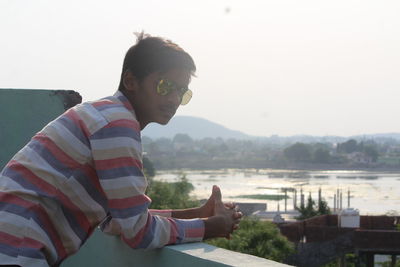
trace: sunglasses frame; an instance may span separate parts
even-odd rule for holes
[[[158,94],[164,96],[170,94],[172,91],[177,90],[180,97],[181,101],[180,105],[185,105],[190,102],[191,99],[193,94],[191,90],[187,87],[179,87],[173,82],[166,78],[161,78],[157,85],[156,89]]]

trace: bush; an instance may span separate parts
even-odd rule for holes
[[[293,244],[288,241],[285,237],[281,235],[276,225],[270,222],[261,221],[257,219],[248,217],[242,220],[240,224],[240,228],[234,232],[230,240],[223,238],[212,239],[205,242],[209,244],[234,251],[253,255],[280,262],[284,261],[288,256],[294,252]]]
[[[154,167],[152,162],[146,157],[143,157],[143,163],[144,175],[145,173],[146,177],[151,178],[155,176],[156,175],[156,171]]]
[[[178,182],[171,183],[159,181],[151,180],[149,181],[149,185],[147,189],[147,194],[152,200],[150,207],[152,209],[179,209],[195,207],[199,206],[199,201],[192,198],[189,194],[195,187],[190,183],[188,181],[185,175],[182,175]]]

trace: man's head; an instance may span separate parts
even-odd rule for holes
[[[165,125],[172,117],[180,104],[185,104],[189,96],[188,85],[197,68],[191,56],[176,44],[168,40],[158,37],[153,37],[140,33],[138,37],[137,43],[130,48],[126,54],[123,65],[119,90],[130,100],[142,129],[150,122],[157,122]]]

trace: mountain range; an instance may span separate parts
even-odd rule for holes
[[[317,136],[305,135],[283,136],[273,135],[268,137],[252,136],[237,130],[233,130],[216,123],[203,118],[188,116],[174,116],[166,126],[153,123],[149,124],[142,132],[142,135],[152,139],[165,138],[172,138],[177,134],[187,134],[193,139],[214,138],[231,139],[255,139],[263,141],[278,143],[290,143],[299,142],[308,143],[319,142],[324,143],[329,142],[334,143],[339,142],[343,142],[349,139],[363,140],[372,139],[376,141],[387,141],[389,140],[400,141],[400,133],[385,133],[358,135],[345,137],[341,136]]]

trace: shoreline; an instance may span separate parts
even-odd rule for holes
[[[288,167],[276,166],[256,167],[251,166],[247,167],[234,167],[232,166],[208,168],[201,167],[194,167],[186,166],[188,167],[181,168],[177,167],[173,168],[156,168],[157,171],[172,171],[183,170],[181,171],[188,170],[199,171],[216,170],[214,171],[231,169],[242,170],[251,170],[249,169],[258,170],[266,170],[271,169],[271,170],[294,171],[355,171],[376,172],[389,172],[400,173],[400,168],[374,167],[373,168],[369,167],[353,167],[345,166],[325,167],[317,166],[319,167],[303,166],[294,166]]]
[[[321,163],[277,161],[276,162],[256,160],[241,160],[237,159],[232,161],[226,160],[205,160],[201,161],[185,160],[180,161],[176,160],[170,161],[170,162],[158,159],[152,159],[150,158],[156,170],[174,170],[179,169],[202,170],[211,170],[234,169],[277,169],[294,171],[292,170],[308,170],[313,171],[336,170],[358,171],[381,172],[400,172],[400,164],[392,166],[375,163],[359,163],[355,164],[335,163]]]

